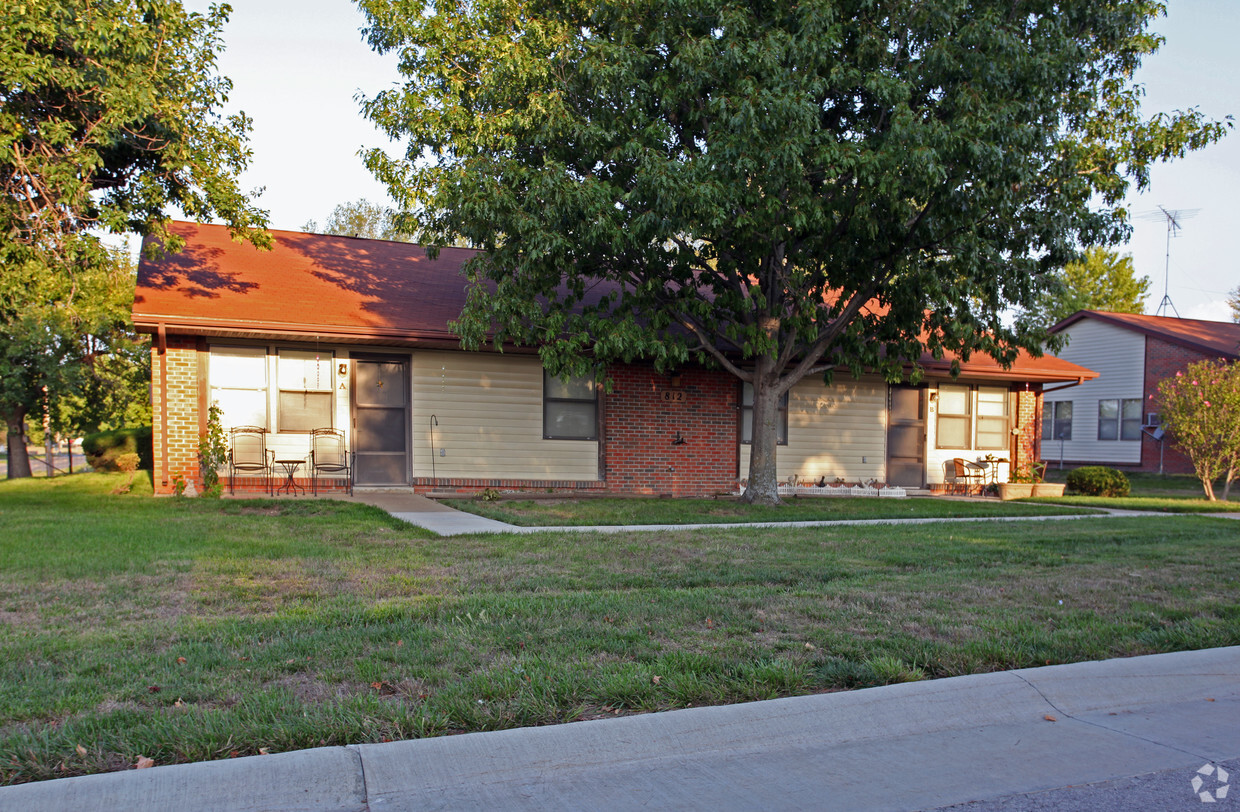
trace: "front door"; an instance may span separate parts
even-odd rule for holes
[[[354,373],[352,393],[355,463],[355,483],[360,486],[409,485],[409,443],[410,423],[409,360],[404,358],[379,356],[358,358],[354,355]]]
[[[904,487],[921,488],[925,483],[926,409],[926,390],[920,387],[902,386],[890,386],[889,391],[889,417],[887,441],[887,484]]]

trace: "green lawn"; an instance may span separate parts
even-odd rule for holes
[[[160,764],[311,747],[553,723],[705,704],[744,701],[1059,662],[1240,644],[1240,566],[1234,521],[1192,516],[892,527],[794,528],[600,534],[569,530],[538,534],[437,538],[363,505],[309,500],[176,500],[110,493],[125,477],[94,474],[0,485],[0,782],[9,783],[124,768],[144,754]]]
[[[1075,495],[1067,495],[1063,497],[1030,499],[1021,501],[1074,506],[1085,508],[1112,508],[1124,510],[1147,511],[1169,513],[1223,513],[1240,512],[1240,502],[1232,501],[1217,501],[1211,502],[1204,499],[1130,496],[1122,498],[1094,497]]]
[[[867,497],[790,497],[777,507],[744,504],[737,499],[584,497],[577,498],[502,499],[488,502],[477,499],[441,499],[445,505],[519,526],[559,526],[689,524],[900,518],[964,518],[990,516],[1033,516],[1092,512],[1086,509],[985,500],[952,499],[929,497],[896,499]]]
[[[1126,474],[1130,483],[1130,495],[1124,498],[1109,498],[1068,495],[1063,498],[1028,500],[1038,502],[1076,505],[1082,507],[1099,507],[1173,513],[1217,513],[1240,512],[1240,485],[1234,487],[1230,500],[1211,502],[1205,499],[1200,481],[1192,475],[1163,475],[1136,472]],[[1053,467],[1047,471],[1046,480],[1065,483],[1068,471],[1057,471]],[[1224,482],[1215,484],[1215,494],[1221,497]]]

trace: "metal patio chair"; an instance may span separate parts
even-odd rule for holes
[[[353,467],[351,455],[348,451],[344,431],[326,428],[312,430],[310,437],[310,469],[313,493],[317,496],[317,483],[320,473],[343,475],[349,496],[353,494]],[[338,475],[328,478],[339,478]]]
[[[229,429],[229,446],[228,457],[230,493],[234,493],[237,473],[260,474],[264,477],[269,495],[273,495],[274,452],[266,447],[267,429],[255,426],[239,426]]]
[[[954,481],[959,485],[963,485],[966,495],[971,495],[972,487],[977,487],[980,496],[984,488],[983,471],[970,465],[964,458],[953,458]]]

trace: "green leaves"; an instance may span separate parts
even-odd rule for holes
[[[162,235],[169,205],[195,219],[223,218],[239,235],[262,243],[265,213],[252,206],[236,184],[251,155],[245,143],[250,121],[243,115],[224,117],[218,111],[232,85],[215,71],[215,55],[228,6],[216,6],[206,15],[187,13],[176,0],[29,0],[0,8],[0,163],[4,169],[0,219],[6,244],[31,247],[63,260],[66,240],[85,228]]]
[[[1136,277],[1131,255],[1120,255],[1115,251],[1095,245],[1085,251],[1080,261],[1068,263],[1040,298],[1036,306],[1022,316],[1041,328],[1047,328],[1080,310],[1086,309],[1126,313],[1143,313],[1150,283],[1149,277]]]
[[[1196,362],[1159,383],[1157,400],[1163,425],[1170,435],[1171,442],[1183,451],[1190,459],[1208,500],[1215,501],[1213,483],[1221,476],[1224,481],[1223,500],[1228,498],[1232,481],[1240,474],[1240,364],[1221,359]]]

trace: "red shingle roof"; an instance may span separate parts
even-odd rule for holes
[[[1240,359],[1240,324],[1234,323],[1088,310],[1081,310],[1051,327],[1051,332],[1058,332],[1086,318],[1091,318],[1165,340],[1200,352],[1230,359]]]
[[[404,243],[272,230],[274,248],[263,252],[248,244],[234,242],[225,226],[176,222],[171,229],[187,241],[183,252],[140,262],[133,311],[134,325],[143,332],[156,332],[162,324],[169,333],[214,336],[265,336],[311,338],[349,342],[458,346],[458,340],[447,327],[464,305],[467,282],[460,268],[476,252],[447,247],[432,261],[421,246]],[[1092,371],[1051,356],[1036,359],[1023,352],[1010,370],[980,352],[961,365],[961,376],[1036,382],[1087,380],[1097,376]],[[927,354],[920,361],[930,374],[947,374],[951,358],[936,361]]]
[[[226,227],[178,222],[171,229],[187,241],[184,251],[155,260],[140,260],[133,312],[136,327],[152,333],[161,322],[175,332],[210,335],[238,332],[269,333],[355,340],[412,339],[454,339],[446,323],[460,315],[467,283],[460,268],[474,251],[446,248],[432,261],[422,247],[405,243],[272,230],[274,248],[268,252],[232,240]]]

